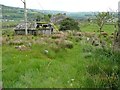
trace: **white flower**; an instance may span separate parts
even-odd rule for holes
[[[44,50],[44,51],[47,55],[48,51],[48,50]]]
[[[71,81],[74,81],[74,79],[71,79]]]
[[[87,41],[91,40],[89,39],[91,38],[87,38]]]
[[[66,81],[69,83],[70,83],[70,81]]]
[[[73,86],[72,82],[70,85],[71,86]]]

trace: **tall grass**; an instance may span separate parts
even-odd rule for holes
[[[10,45],[5,45],[2,47],[3,51],[2,55],[3,57],[3,87],[13,88],[17,87],[21,88],[30,87],[35,88],[39,87],[44,88],[50,87],[49,88],[77,88],[116,88],[118,87],[118,83],[119,77],[117,76],[119,71],[118,68],[119,57],[119,53],[113,53],[109,50],[98,49],[94,47],[89,44],[83,43],[83,41],[79,42],[75,43],[72,49],[57,48],[57,49],[61,49],[56,52],[57,51],[52,48],[56,45],[50,45],[49,43],[44,45],[42,44],[33,44],[31,48],[31,50],[21,51],[15,49],[13,45],[9,46]],[[44,50],[48,50],[48,53],[44,53]]]
[[[88,68],[88,73],[93,77],[95,78],[93,79],[97,84],[98,82],[99,87],[108,88],[116,89],[120,88],[119,86],[120,84],[119,80],[120,78],[120,68],[119,70],[120,62],[120,52],[114,52],[110,49],[106,49],[98,48],[100,49],[96,48],[98,49],[94,48],[96,49],[92,51],[92,55],[93,55],[91,59],[92,63],[90,64],[88,64],[87,70]]]
[[[98,46],[98,47],[93,46],[85,40],[85,36],[84,38],[79,37],[71,36],[65,40],[63,38],[59,44],[55,44],[55,40],[50,37],[40,36],[15,36],[9,35],[11,36],[4,37],[6,38],[5,42],[2,47],[2,69],[3,87],[6,88],[38,88],[110,88],[115,89],[119,88],[119,84],[120,71],[119,67],[120,63],[120,53],[118,52],[112,52],[110,48],[104,48],[104,49]],[[19,44],[14,44],[14,40],[19,40],[23,41],[21,45],[27,45],[28,43],[32,43],[31,47],[27,50],[22,51],[15,48],[15,46],[19,46]],[[6,42],[10,42],[10,40],[12,44]]]

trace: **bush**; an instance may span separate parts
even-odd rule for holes
[[[66,40],[65,40],[63,44],[64,44],[65,47],[70,49],[73,48],[73,42]]]
[[[63,41],[62,39],[55,39],[55,41],[54,41],[56,45],[60,45]]]
[[[73,42],[69,41],[70,40],[57,39],[55,40],[55,44],[59,46],[60,48],[64,49],[65,48],[69,48],[69,49],[73,48]]]
[[[59,52],[61,48],[54,44],[53,43],[50,47],[55,53]]]
[[[9,41],[9,45],[23,45],[25,43],[21,40],[11,40],[13,41]]]
[[[60,30],[64,30],[62,31],[69,30],[79,30],[79,23],[75,21],[76,20],[69,18],[67,18],[63,20],[60,24]]]
[[[87,72],[91,75],[95,75],[101,72],[97,64],[93,64],[88,66],[87,67]]]
[[[75,36],[75,41],[78,42],[83,39],[82,38],[81,36],[80,36]]]
[[[80,32],[74,32],[73,35],[76,36],[82,36],[82,33]]]
[[[90,59],[94,60],[92,59],[97,58],[96,62],[98,63],[90,65],[87,67],[88,72],[90,75],[94,75],[93,78],[96,74],[98,76],[97,78],[99,81],[99,83],[98,83],[100,87],[110,88],[115,89],[119,88],[120,81],[119,83],[120,72],[119,68],[118,68],[120,64],[120,52],[114,52],[114,53],[110,50],[112,49],[101,49],[103,48],[99,49],[101,48],[97,49],[97,48],[92,51],[92,52],[94,56]],[[103,65],[103,63],[105,64],[107,65]]]
[[[52,39],[55,39],[64,37],[64,35],[62,34],[53,34],[52,37]]]

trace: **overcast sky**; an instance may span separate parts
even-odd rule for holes
[[[110,9],[115,10],[119,9],[118,8],[118,1],[120,1],[120,0],[26,0],[27,4],[27,8],[35,9],[46,10],[54,10],[67,11],[72,12],[87,11],[110,11]],[[21,0],[0,0],[0,4],[2,4],[10,6],[19,7],[23,7],[23,2],[22,4]]]

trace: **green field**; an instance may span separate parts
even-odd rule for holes
[[[94,23],[89,23],[91,24],[87,23],[82,23],[81,25],[80,23],[81,31],[86,32],[98,32],[99,30],[99,29],[98,25]],[[113,33],[115,30],[114,29],[114,25],[112,24],[106,24],[105,26],[104,24],[103,31],[104,31],[108,33],[109,34]]]
[[[23,36],[7,36],[5,35],[9,34],[9,30],[12,34],[12,29],[7,29],[7,30],[3,36],[2,57],[2,71],[3,87],[8,88],[114,88],[118,88],[119,84],[119,66],[120,54],[119,52],[115,52],[113,53],[111,48],[110,47],[111,42],[107,41],[109,37],[105,37],[106,39],[107,45],[104,49],[99,46],[98,47],[91,45],[91,42],[86,41],[87,36],[81,36],[77,37],[70,34],[66,36],[67,38],[61,40],[60,44],[56,44],[55,41],[56,39],[53,39],[52,36],[27,36],[29,37]],[[81,27],[81,31],[84,32],[93,32],[93,31],[98,29],[96,25],[92,24],[87,26],[83,25]],[[105,25],[104,30],[110,35],[113,31],[114,33],[114,29],[113,25]],[[16,49],[15,47],[20,45],[24,45],[28,48],[24,50],[22,50]],[[64,42],[66,39],[67,41],[72,42],[72,46],[68,44],[69,45],[65,45]],[[15,44],[14,42],[16,40],[18,41],[21,40],[24,42]],[[28,43],[32,44],[29,48]],[[59,41],[61,39],[59,38],[58,38]]]

